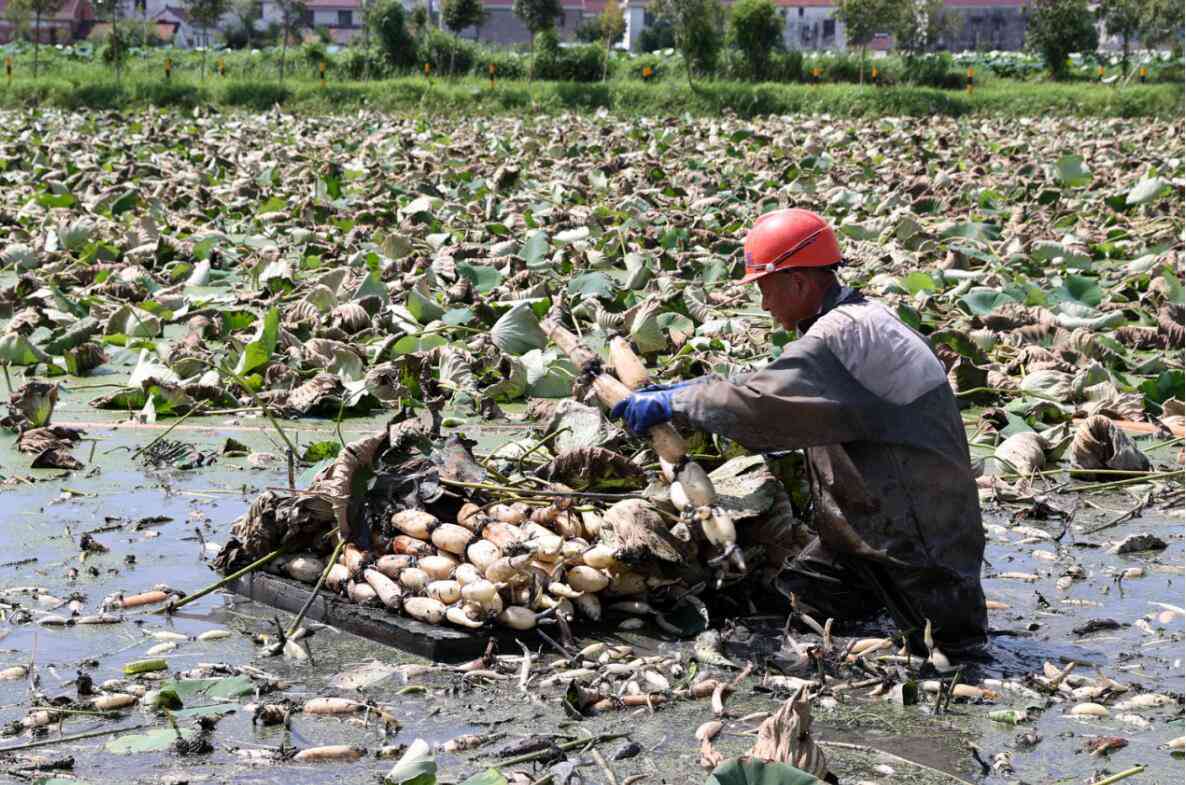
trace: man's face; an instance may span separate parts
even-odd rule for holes
[[[819,305],[813,302],[810,287],[806,278],[793,270],[773,273],[757,280],[762,295],[761,308],[767,312],[787,331],[794,331],[799,322],[814,315]]]

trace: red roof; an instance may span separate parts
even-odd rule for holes
[[[68,22],[95,19],[89,0],[67,0],[53,17],[47,17],[45,21]],[[9,4],[8,0],[0,0],[0,17],[4,16]]]

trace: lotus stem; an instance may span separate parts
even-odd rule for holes
[[[1147,767],[1142,764],[1117,773],[1106,778],[1093,783],[1090,785],[1111,785],[1122,780],[1144,772]]]
[[[209,594],[229,584],[240,577],[264,566],[282,554],[287,548],[286,544],[240,569],[224,577],[203,589],[163,608],[154,613],[172,613],[188,604]]]
[[[49,739],[43,739],[16,746],[0,748],[0,753],[18,752],[51,745],[70,742],[143,729],[147,726],[145,722],[131,726],[112,729],[102,729]]]

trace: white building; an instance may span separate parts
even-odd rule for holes
[[[785,16],[784,42],[789,50],[844,50],[846,43],[843,23],[835,18],[835,9],[831,0],[777,0],[777,4]]]
[[[788,49],[799,50],[845,49],[844,25],[835,18],[835,9],[832,0],[774,0],[785,20],[784,40]],[[657,22],[648,8],[649,0],[630,0],[624,4],[626,20],[626,44],[630,50],[637,51],[642,32]],[[724,0],[727,9],[732,0]]]

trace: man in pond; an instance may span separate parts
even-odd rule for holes
[[[987,618],[979,576],[985,541],[964,427],[944,369],[925,339],[882,305],[841,284],[835,274],[843,259],[833,230],[819,215],[799,208],[765,213],[744,239],[745,281],[759,285],[763,308],[785,329],[798,335],[770,365],[745,377],[729,380],[712,377],[638,391],[612,410],[637,434],[666,421],[729,437],[751,450],[769,452],[805,449],[813,505],[812,522],[818,536],[784,568],[777,582],[780,591],[823,619],[858,620],[888,610],[918,650],[923,647],[925,621],[931,622],[935,644],[948,655],[973,652],[986,642]]]

